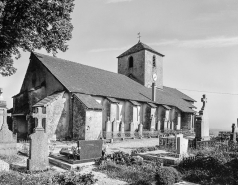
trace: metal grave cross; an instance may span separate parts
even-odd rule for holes
[[[42,119],[45,118],[47,118],[47,115],[43,113],[43,111],[42,107],[37,107],[36,109],[38,110],[37,113],[33,113],[32,116],[33,118],[37,118],[38,122],[36,129],[43,129],[42,123]]]
[[[207,102],[207,99],[205,94],[204,94],[202,99],[201,97],[201,102],[203,102],[202,110],[204,110],[205,106]]]
[[[141,38],[140,32],[139,31],[137,39],[138,38],[139,38],[139,42],[140,42],[140,38]]]

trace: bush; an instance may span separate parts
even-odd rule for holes
[[[181,179],[181,175],[175,168],[171,167],[163,167],[159,169],[155,176],[156,182],[157,185],[173,185],[175,183],[179,182]]]
[[[94,184],[97,180],[92,176],[95,176],[91,173],[82,175],[77,174],[73,171],[69,171],[71,172],[67,172],[54,175],[51,180],[51,183],[55,184],[64,185],[78,185],[76,184],[89,185]]]
[[[156,162],[144,163],[140,165],[138,164],[134,164],[129,166],[125,165],[116,164],[115,162],[109,161],[104,161],[98,168],[98,170],[105,172],[110,178],[114,178],[123,180],[128,182],[131,183],[133,182],[135,184],[137,183],[139,185],[139,181],[142,185],[142,181],[143,183],[148,182],[147,184],[152,182],[153,180],[154,182],[154,178],[157,171],[160,167],[158,166]]]
[[[1,185],[10,184],[14,184],[19,185],[17,184],[32,185],[40,184],[45,185],[50,185],[54,184],[61,185],[74,185],[78,184],[85,185],[90,185],[94,184],[97,180],[93,178],[92,174],[79,175],[72,171],[71,172],[59,173],[52,175],[54,174],[48,173],[40,173],[32,174],[20,173],[15,171],[12,171],[8,172],[1,172],[0,175],[0,183]]]

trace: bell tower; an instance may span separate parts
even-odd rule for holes
[[[141,84],[147,87],[152,87],[152,83],[155,82],[156,87],[162,89],[163,89],[163,58],[164,56],[148,46],[139,41],[138,43],[117,57],[118,59],[118,73],[121,74],[125,75],[136,81]],[[156,81],[154,78],[156,75]]]

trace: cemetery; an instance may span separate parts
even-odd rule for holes
[[[234,123],[232,126],[232,131],[229,138],[225,140],[209,138],[208,132],[209,126],[206,113],[206,99],[204,95],[202,99],[203,105],[195,123],[195,135],[187,132],[175,131],[169,131],[157,134],[153,137],[150,135],[140,135],[140,137],[119,139],[112,141],[111,139],[64,141],[49,140],[43,124],[47,124],[47,117],[43,108],[39,107],[34,109],[33,117],[37,120],[33,135],[31,134],[29,140],[19,141],[16,136],[9,130],[7,122],[7,114],[6,101],[0,100],[0,118],[1,122],[0,137],[0,176],[1,182],[9,182],[18,181],[24,184],[28,181],[36,184],[40,182],[42,184],[61,184],[67,179],[73,184],[98,184],[102,183],[100,177],[106,174],[106,179],[109,179],[108,184],[123,184],[131,183],[136,185],[143,184],[154,184],[152,183],[171,184],[178,183],[183,180],[199,184],[234,184],[238,183],[238,177],[235,171],[238,164],[238,147],[236,139],[236,127]],[[113,179],[119,179],[119,182],[114,182]],[[85,172],[85,168],[90,170]]]

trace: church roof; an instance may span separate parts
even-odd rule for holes
[[[95,109],[102,110],[102,107],[92,96],[84,94],[76,93],[72,94],[87,107],[85,108],[91,109]]]
[[[31,107],[45,107],[47,106],[54,101],[64,94],[64,92],[58,92],[56,93],[55,93],[46,97],[43,99],[39,101],[35,104]]]
[[[37,53],[32,53],[31,58],[32,59],[35,57],[44,65],[67,90],[74,93],[78,93],[85,94],[93,96],[100,96],[112,98],[121,99],[132,100],[140,102],[147,102],[164,105],[174,106],[184,112],[189,112],[193,113],[195,111],[190,108],[192,104],[184,100],[181,94],[177,92],[178,90],[166,87],[162,90],[157,89],[156,102],[153,102],[151,99],[152,90],[132,80],[128,77],[124,75],[111,72],[73,62],[62,59],[41,54]]]
[[[116,58],[120,58],[131,54],[134,53],[138,52],[142,50],[147,50],[159,55],[163,57],[164,57],[164,55],[159,53],[147,45],[141,42],[138,42],[138,43],[123,53]]]

